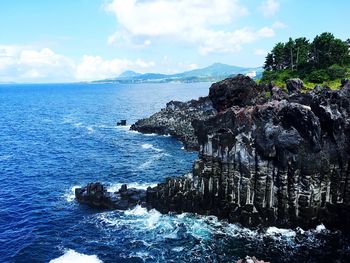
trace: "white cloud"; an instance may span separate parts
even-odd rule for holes
[[[123,71],[129,69],[143,72],[156,66],[154,62],[140,59],[133,60],[117,58],[106,60],[99,56],[84,55],[78,63],[67,57],[56,53],[52,50],[48,48],[38,48],[27,46],[5,45],[0,45],[0,82],[69,82],[79,80],[95,80],[107,78],[116,77]]]
[[[261,56],[266,56],[268,52],[266,50],[262,49],[255,49],[254,51],[254,55]]]
[[[44,80],[51,81],[65,81],[72,80],[74,73],[74,62],[70,59],[64,56],[54,53],[50,48],[34,49],[33,47],[12,45],[0,45],[0,81],[3,82],[15,81],[24,82],[35,82]]]
[[[106,6],[106,10],[113,13],[116,17],[118,24],[118,30],[107,39],[109,44],[115,43],[122,44],[126,42],[128,45],[139,46],[146,46],[160,38],[167,38],[177,41],[191,43],[197,46],[201,54],[205,54],[213,52],[234,52],[240,50],[243,44],[250,43],[260,38],[269,37],[274,35],[272,28],[264,28],[257,30],[246,28],[234,28],[234,23],[238,18],[249,14],[248,10],[237,0],[149,0],[145,1],[139,0],[114,0]]]
[[[105,60],[99,56],[94,56],[84,55],[81,62],[77,65],[76,74],[76,78],[79,80],[83,80],[87,81],[117,77],[121,73],[126,70],[132,70],[144,72],[145,69],[151,68],[155,66],[155,62],[148,62],[141,59],[138,59],[134,61],[126,59],[117,59]]]
[[[272,26],[272,28],[279,29],[283,29],[289,27],[287,25],[282,22],[279,21],[275,22]]]
[[[246,8],[239,4],[238,0],[150,0],[146,1],[134,0],[114,0],[107,6],[107,10],[115,14],[120,24],[129,32],[134,35],[158,36],[165,35],[180,34],[184,32],[193,32],[194,29],[206,27],[208,25],[220,25],[229,23],[236,18],[247,14],[248,12]]]
[[[279,0],[264,0],[262,4],[261,4],[259,8],[262,13],[265,17],[269,17],[275,15],[278,11],[280,7],[280,5]]]

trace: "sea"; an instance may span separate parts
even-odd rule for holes
[[[117,190],[125,182],[131,187],[142,188],[153,186],[171,176],[181,176],[191,171],[192,164],[198,153],[186,151],[181,143],[172,137],[152,134],[146,135],[129,130],[131,124],[160,110],[168,101],[175,100],[185,101],[207,95],[211,83],[181,84],[177,83],[124,85],[75,83],[71,84],[44,84],[0,85],[0,262],[32,262],[71,263],[124,262],[234,262],[248,255],[270,262],[350,262],[350,241],[340,233],[328,230],[322,224],[312,230],[269,228],[249,229],[220,220],[213,216],[204,216],[187,213],[164,215],[153,209],[148,211],[139,206],[127,211],[112,211],[95,209],[76,203],[73,190],[90,182],[102,182],[111,191]],[[117,121],[126,118],[128,126],[117,126]]]

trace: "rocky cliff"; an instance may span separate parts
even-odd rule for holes
[[[299,92],[303,84],[297,79],[288,81],[287,85],[288,93],[276,87],[259,85],[247,77],[240,75],[212,85],[208,97],[186,103],[172,102],[168,104],[167,108],[147,119],[137,122],[132,128],[144,132],[169,133],[199,149],[199,159],[194,163],[192,172],[182,177],[169,178],[154,188],[148,188],[146,196],[146,206],[155,208],[164,213],[171,211],[178,212],[191,212],[216,215],[232,222],[238,222],[246,226],[271,225],[286,227],[300,226],[307,229],[323,222],[327,227],[349,230],[350,224],[350,81],[344,81],[341,88],[335,91],[325,87],[318,87],[307,93]]]
[[[287,84],[289,95],[276,87],[259,86],[247,77],[240,76],[211,85],[209,97],[218,113],[210,118],[193,120],[192,125],[199,144],[199,158],[194,164],[192,174],[179,178],[171,178],[148,193],[148,202],[161,211],[194,212],[205,214],[213,214],[247,226],[267,225],[311,227],[322,222],[330,227],[348,228],[350,215],[350,143],[350,82],[344,82],[340,90],[335,91],[319,86],[307,93],[301,93],[302,82],[298,80],[290,80]]]

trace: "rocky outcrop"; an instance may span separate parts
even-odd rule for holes
[[[169,106],[159,114],[143,121],[138,127],[145,127],[144,123],[155,122],[148,127],[161,127],[168,130],[171,122],[164,120],[165,116],[171,120],[173,113],[191,129],[191,140],[195,137],[199,147],[199,159],[194,163],[192,173],[182,177],[167,178],[165,182],[147,190],[146,205],[157,209],[161,212],[191,212],[214,215],[250,227],[262,225],[273,225],[283,227],[297,227],[310,228],[322,223],[329,228],[343,229],[350,232],[350,82],[346,80],[338,91],[319,86],[307,93],[293,92],[289,95],[275,87],[268,90],[265,86],[257,85],[242,75],[212,85],[208,98],[202,98],[210,110],[206,115],[197,117],[193,114],[186,121],[186,115],[190,107],[183,105],[183,112],[180,106]],[[157,115],[164,125],[156,126]],[[193,101],[186,105],[193,105]]]
[[[295,79],[288,79],[286,82],[287,89],[290,94],[295,93],[300,93],[304,86],[304,84],[302,80],[298,78],[293,78]]]
[[[139,204],[144,206],[146,198],[146,191],[144,190],[132,188],[128,189],[126,184],[122,185],[120,189],[116,192],[108,192],[104,186],[100,183],[89,183],[86,187],[80,188],[75,189],[75,195],[78,202],[94,207],[99,208],[114,209],[125,210],[133,207]]]
[[[165,108],[146,119],[141,119],[131,126],[131,130],[133,130],[148,134],[150,133],[154,133],[162,135],[170,135],[178,139],[184,143],[186,149],[193,150],[198,150],[198,142],[191,123],[193,119],[201,119],[203,120],[215,115],[216,112],[210,99],[208,98],[200,98],[200,99],[187,102],[172,101],[168,103]]]
[[[233,222],[239,222],[246,226],[273,225],[287,227],[300,226],[308,228],[323,222],[327,227],[348,229],[350,225],[350,118],[350,83],[346,82],[340,90],[334,91],[327,88],[317,87],[309,93],[294,93],[289,96],[285,94],[278,100],[273,96],[267,96],[266,101],[261,104],[255,104],[257,96],[249,96],[251,91],[241,90],[244,94],[237,93],[236,98],[229,102],[219,99],[222,104],[213,103],[219,112],[214,117],[204,120],[196,120],[192,122],[200,147],[199,158],[194,165],[192,174],[179,178],[171,178],[148,193],[147,198],[159,211],[194,212],[204,214],[213,214]],[[262,93],[264,90],[249,84],[248,88]],[[214,94],[231,94],[231,91],[213,93]],[[220,82],[211,88],[220,87]]]
[[[264,91],[266,87],[257,85],[255,81],[250,78],[242,75],[238,75],[233,78],[229,78],[214,84],[210,87],[209,92],[209,97],[213,104],[214,108],[220,112],[225,110],[233,106],[237,106],[242,107],[255,104],[260,103],[264,101],[264,96],[261,96],[263,91]]]

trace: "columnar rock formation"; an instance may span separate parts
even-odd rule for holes
[[[190,131],[191,146],[196,144],[199,151],[199,159],[194,163],[192,173],[182,177],[169,178],[158,186],[147,190],[146,203],[148,207],[153,207],[164,213],[171,211],[178,212],[194,212],[202,214],[212,214],[246,226],[273,225],[288,227],[299,226],[307,228],[323,223],[328,227],[349,230],[350,222],[350,81],[344,81],[341,88],[335,91],[319,86],[307,93],[301,93],[302,82],[297,79],[288,81],[289,94],[278,88],[259,85],[247,77],[240,75],[212,85],[208,97],[182,105],[193,105],[195,114],[187,115],[190,107],[170,106],[148,119],[139,122],[133,127],[140,131],[153,132],[175,131],[170,133],[178,137]],[[185,122],[187,128],[181,127]],[[182,140],[187,141],[185,135]]]
[[[181,178],[169,179],[148,194],[149,202],[163,212],[172,211],[180,212],[187,211],[205,214],[211,214],[250,226],[262,224],[269,225],[311,227],[322,222],[328,226],[345,228],[349,226],[350,206],[350,141],[350,82],[345,83],[340,90],[334,91],[327,88],[317,87],[309,93],[300,93],[300,80],[289,81],[291,95],[287,94],[275,87],[266,93],[266,87],[257,85],[248,78],[240,76],[233,79],[228,79],[212,85],[209,96],[218,112],[215,116],[202,120],[193,120],[192,124],[199,143],[199,159],[195,162],[192,174]]]

